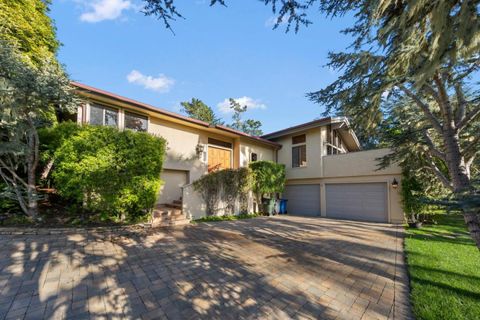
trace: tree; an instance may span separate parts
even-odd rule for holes
[[[230,107],[233,111],[232,119],[232,123],[227,126],[236,130],[241,131],[254,136],[260,136],[264,133],[261,129],[262,125],[260,121],[251,119],[242,120],[242,116],[247,110],[247,106],[241,106],[235,99],[229,98]]]
[[[211,107],[207,105],[202,101],[200,99],[192,98],[191,102],[186,101],[181,103],[182,107],[182,111],[190,117],[196,119],[207,122],[213,125],[218,125],[216,124],[222,125],[223,123],[215,114]]]
[[[478,135],[470,134],[477,130],[480,111],[479,83],[474,81],[480,65],[480,36],[479,1],[454,0],[450,1],[376,0],[340,0],[336,1],[322,0],[261,0],[279,14],[276,26],[287,19],[287,32],[292,25],[297,32],[300,26],[312,23],[307,17],[308,10],[316,7],[324,15],[332,17],[353,13],[355,18],[354,24],[342,32],[354,38],[349,50],[329,54],[329,67],[342,72],[341,76],[326,88],[309,94],[309,99],[326,106],[326,113],[337,113],[351,118],[354,125],[363,130],[360,135],[367,136],[382,123],[389,113],[399,114],[409,106],[416,115],[417,122],[410,121],[405,124],[404,132],[394,144],[394,154],[384,159],[383,164],[394,157],[401,158],[400,145],[417,144],[424,146],[422,155],[428,169],[459,198],[467,194],[471,198],[477,196],[472,184],[471,170],[480,148]],[[480,205],[463,206],[465,221],[476,244],[480,249]],[[144,0],[147,4],[146,14],[152,14],[163,17],[166,21],[179,14],[171,1]],[[225,4],[225,0],[211,0],[211,4]],[[411,153],[419,151],[414,148]]]
[[[0,148],[0,176],[8,187],[6,195],[14,198],[19,204],[23,212],[34,219],[38,213],[38,202],[39,196],[36,189],[36,175],[39,162],[39,139],[37,128],[47,123],[55,105],[65,109],[73,109],[75,102],[69,80],[55,63],[44,62],[37,69],[24,61],[23,57],[12,48],[0,40],[0,138],[2,142]]]
[[[50,0],[2,0],[0,3],[0,40],[5,41],[19,50],[22,54],[22,58],[36,66],[40,65],[46,61],[51,61],[55,62],[55,55],[59,46],[59,43],[56,38],[55,28],[52,21],[48,15]]]

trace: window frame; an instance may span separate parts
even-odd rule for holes
[[[124,110],[123,115],[123,125],[124,129],[133,130],[133,131],[142,132],[148,132],[149,124],[149,117],[146,115],[134,112],[132,112],[128,110]],[[139,118],[146,120],[146,127],[144,131],[142,130],[137,130],[132,128],[128,128],[126,119],[127,115],[131,115],[136,117]]]
[[[292,168],[304,168],[308,166],[307,155],[307,141],[306,134],[299,134],[301,135],[292,136],[292,145],[291,149],[292,155],[291,164]],[[295,153],[298,160],[298,163],[295,163]],[[305,154],[304,161],[302,161],[302,154]],[[300,141],[301,142],[296,142],[296,141]]]
[[[118,108],[113,107],[109,106],[99,103],[94,102],[90,102],[89,104],[88,117],[88,124],[93,125],[109,126],[112,127],[120,128],[120,109]],[[92,124],[92,116],[91,118],[92,112],[92,108],[97,108],[102,110],[102,123],[100,124]],[[112,125],[107,125],[106,122],[106,111],[108,110],[117,112],[116,113],[116,126]]]

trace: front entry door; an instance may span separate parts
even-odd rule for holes
[[[208,149],[208,171],[213,171],[215,170],[231,168],[231,150],[227,149],[219,148],[213,146],[209,146]]]

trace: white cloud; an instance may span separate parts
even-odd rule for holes
[[[136,70],[132,70],[127,76],[128,82],[136,84],[141,85],[146,89],[147,89],[159,92],[168,92],[174,84],[175,80],[168,77],[162,74],[157,77],[147,76]]]
[[[247,109],[266,109],[267,107],[266,105],[259,100],[251,98],[251,97],[244,96],[239,98],[233,99],[237,102],[242,106],[247,106]],[[223,101],[217,104],[217,106],[220,111],[224,113],[229,113],[233,111],[230,107],[230,103],[229,99],[224,99]]]
[[[135,8],[131,1],[127,0],[103,0],[83,1],[80,2],[86,7],[88,11],[81,14],[80,20],[86,22],[94,23],[106,20],[114,20],[120,18],[122,15],[123,11]]]
[[[277,23],[279,18],[279,16],[272,16],[265,21],[265,26],[269,28],[270,28],[274,27]],[[288,16],[284,16],[281,20],[279,24],[282,25],[287,24],[288,22],[289,17]]]

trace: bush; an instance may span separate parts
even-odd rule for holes
[[[44,154],[54,158],[54,166],[52,176],[54,185],[59,195],[82,205],[85,209],[96,212],[101,212],[105,219],[135,221],[147,213],[154,206],[161,183],[160,177],[165,153],[165,140],[142,132],[134,132],[129,130],[121,131],[115,128],[102,126],[80,126],[70,123],[63,123],[41,132],[41,141],[44,141]]]
[[[248,168],[240,168],[238,169],[227,169],[209,173],[203,176],[194,182],[194,187],[197,192],[199,192],[206,204],[207,210],[207,215],[215,215],[218,210],[218,203],[220,199],[224,200],[226,204],[227,210],[230,214],[234,214],[235,202],[239,199],[242,213],[247,211],[247,194],[250,183],[250,174]]]
[[[255,193],[257,205],[261,204],[261,197],[266,194],[269,198],[273,197],[275,193],[279,193],[283,192],[286,180],[285,165],[276,163],[271,161],[256,161],[249,164],[252,174],[252,191]]]

